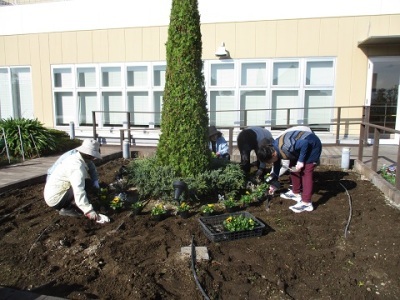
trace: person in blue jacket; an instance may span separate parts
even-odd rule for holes
[[[281,160],[285,159],[290,161],[290,175],[293,189],[285,193],[281,194],[282,198],[293,200],[298,203],[289,207],[293,212],[298,213],[306,211],[313,211],[313,207],[311,199],[313,191],[313,175],[314,169],[320,158],[322,150],[322,144],[320,140],[314,133],[305,131],[289,131],[275,140],[272,145],[259,147],[258,156],[259,160],[263,162],[273,164],[271,176],[276,179],[270,181],[270,194],[273,194],[279,185],[278,181],[279,173],[281,166]]]
[[[218,158],[230,160],[229,147],[227,142],[220,131],[217,130],[215,126],[210,126],[209,129],[209,148],[215,155]]]

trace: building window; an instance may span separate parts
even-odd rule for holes
[[[240,112],[241,110],[240,120],[243,120],[242,125],[246,124],[246,126],[260,125],[260,124],[264,125],[268,123],[267,120],[267,113],[265,109],[268,105],[267,103],[266,90],[259,90],[257,91],[241,91],[240,98]]]
[[[96,73],[96,69],[93,67],[80,67],[82,68],[77,68],[77,81],[78,79],[77,86],[80,87],[84,87],[93,88],[97,86]]]
[[[266,87],[267,85],[267,75],[266,64],[265,62],[263,63],[243,63],[241,66],[241,86],[252,87]]]
[[[210,60],[204,62],[204,74],[209,113],[210,124],[218,126],[264,126],[273,129],[280,129],[288,125],[305,124],[312,124],[313,129],[322,130],[329,130],[330,126],[322,123],[331,123],[333,116],[335,71],[335,58],[294,58],[292,59],[226,60]],[[55,120],[57,126],[66,126],[72,121],[81,126],[92,126],[93,118],[92,112],[97,110],[96,121],[98,128],[126,126],[126,111],[131,113],[130,125],[139,127],[160,126],[166,68],[165,63],[134,63],[118,64],[64,65],[52,67]],[[10,76],[17,73],[20,82],[24,75],[23,70],[13,73],[7,68],[0,70],[0,87],[9,84],[9,88],[1,88],[0,92],[10,99],[16,92],[12,88]],[[12,110],[11,100],[8,107],[1,102],[2,113]]]
[[[84,126],[93,126],[93,111],[97,112],[95,116],[97,125],[101,128],[106,127],[121,127],[127,124],[126,115],[127,111],[131,112],[130,126],[148,126],[152,124],[159,125],[161,118],[162,96],[165,83],[165,76],[166,64],[153,65],[149,63],[145,65],[122,64],[114,65],[103,65],[99,64],[93,65],[65,65],[52,67],[53,81],[53,89],[56,126],[65,126],[72,122]],[[149,82],[155,83],[149,86]]]
[[[121,87],[121,68],[119,67],[103,67],[101,68],[102,72],[102,87]]]
[[[154,66],[153,73],[153,80],[154,86],[163,88],[165,84],[165,78],[166,66],[164,65],[160,66]]]
[[[135,124],[149,124],[151,117],[149,113],[145,113],[148,111],[149,103],[149,95],[147,91],[140,91],[136,92],[128,92],[127,96],[128,104],[128,111],[131,112],[131,121]]]
[[[279,126],[284,126],[287,124],[296,124],[300,123],[301,113],[301,109],[295,109],[299,107],[300,99],[298,90],[276,90],[272,92],[272,108],[273,108],[271,116],[271,123],[272,127]]]
[[[264,126],[273,129],[278,129],[297,124],[312,124],[313,129],[324,130],[329,130],[329,125],[321,125],[321,123],[329,123],[333,117],[333,106],[335,63],[334,58],[328,59],[297,58],[284,60],[280,59],[269,59],[254,61],[239,60],[235,61],[211,61],[205,62],[205,73],[211,124],[218,126]]]
[[[299,63],[297,62],[275,62],[273,68],[273,85],[276,86],[298,86],[299,84]]]
[[[53,74],[53,87],[56,88],[72,88],[73,86],[72,76],[72,72],[71,68],[55,68]]]
[[[127,86],[130,87],[147,87],[148,85],[148,70],[147,66],[128,66],[127,69]]]
[[[227,90],[223,91],[214,91],[210,92],[210,104],[211,102],[210,111],[210,123],[215,125],[226,124],[232,124],[237,118],[237,113],[238,112],[234,111],[236,104],[235,92],[231,90]]]
[[[235,74],[234,63],[221,63],[219,64],[213,64],[211,67],[211,86],[226,87],[231,87],[235,86]]]
[[[333,61],[315,61],[313,62],[307,62],[306,77],[306,86],[333,86],[334,82]]]
[[[93,124],[93,120],[92,111],[94,111],[98,110],[97,103],[97,93],[95,92],[78,92],[78,113],[79,123],[77,123],[81,126],[89,126]]]
[[[17,67],[13,68],[0,68],[0,118],[25,118],[30,119],[34,117],[33,111],[33,107],[32,84],[30,67]]]

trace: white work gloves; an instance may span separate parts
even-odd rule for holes
[[[99,217],[97,213],[93,210],[91,210],[84,215],[91,220],[93,220],[97,221]]]
[[[110,222],[110,220],[107,216],[102,214],[98,214],[93,210],[92,210],[85,214],[85,215],[91,220],[97,221],[96,222],[101,224]]]
[[[98,214],[98,218],[99,217],[97,221],[96,222],[101,224],[110,222],[110,220],[107,216],[102,214]]]
[[[93,181],[93,187],[99,189],[100,189],[99,181],[98,180],[94,180],[96,181]]]
[[[281,163],[281,167],[279,173],[279,177],[285,174],[286,172],[289,168],[290,160],[283,160],[282,158]]]
[[[297,162],[296,166],[295,167],[297,171],[299,171],[304,167],[304,163],[300,162]]]

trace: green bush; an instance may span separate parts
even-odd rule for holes
[[[151,158],[135,159],[127,166],[128,177],[129,183],[133,185],[137,188],[141,198],[149,198],[166,199],[171,198],[173,188],[172,183],[176,177],[175,172],[171,167],[159,165],[154,157],[149,157]]]
[[[82,144],[82,140],[76,139],[70,139],[70,136],[64,131],[53,129],[49,129],[49,132],[53,137],[55,141],[55,145],[54,149],[46,149],[43,153],[43,155],[47,155],[58,154],[64,153],[81,145]]]
[[[33,158],[41,155],[47,151],[54,151],[56,144],[54,137],[37,119],[24,119],[26,118],[14,119],[10,118],[0,120],[0,133],[3,134],[3,128],[5,133],[10,156],[19,157],[23,156],[26,158]],[[22,141],[22,148],[21,145],[21,139]]]
[[[166,49],[166,58],[167,62],[165,87],[164,89],[160,140],[158,145],[157,156],[160,164],[171,167],[176,174],[185,177],[201,174],[207,169],[210,159],[210,153],[208,149],[208,119],[206,95],[204,83],[202,55],[202,44],[200,26],[200,18],[197,0],[191,0],[181,1],[173,0],[172,4]]]
[[[136,187],[141,198],[149,198],[160,199],[168,201],[172,201],[174,196],[173,182],[177,180],[182,180],[188,185],[189,197],[193,200],[199,200],[202,198],[213,199],[216,201],[218,194],[231,195],[233,190],[239,192],[245,188],[245,177],[238,163],[229,163],[217,169],[209,170],[195,176],[183,177],[178,176],[176,171],[174,171],[172,167],[160,165],[154,156],[150,158],[136,159],[127,166],[129,183]]]

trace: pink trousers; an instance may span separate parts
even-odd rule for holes
[[[293,193],[298,194],[302,191],[302,201],[304,202],[311,203],[311,198],[313,191],[313,172],[316,165],[315,163],[307,163],[301,170],[300,172],[291,172],[291,180]]]

